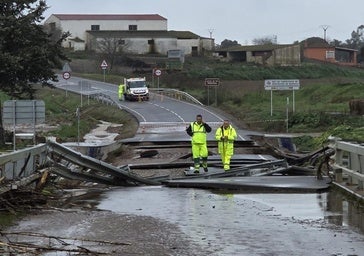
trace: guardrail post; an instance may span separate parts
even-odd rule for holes
[[[343,180],[342,169],[340,168],[334,168],[335,180],[336,182],[341,183]]]

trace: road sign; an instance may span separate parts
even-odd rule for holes
[[[219,86],[220,84],[220,79],[218,78],[206,78],[205,81],[205,86]]]
[[[4,102],[3,107],[3,114],[2,116],[4,125],[16,125],[35,124],[43,124],[45,121],[45,105],[44,101],[40,100],[9,100]]]
[[[63,65],[62,72],[69,72],[70,73],[72,71],[70,66],[68,62],[67,62]]]
[[[265,90],[297,90],[300,88],[300,84],[299,80],[265,80],[264,86]]]
[[[160,69],[156,69],[154,73],[155,73],[156,76],[160,76],[162,73]]]
[[[70,72],[63,72],[63,75],[62,75],[65,80],[68,80],[71,76]]]
[[[300,82],[301,81],[292,79],[282,80],[275,79],[273,80],[265,80],[264,85],[265,90],[270,90],[271,96],[271,116],[273,116],[273,91],[278,90],[290,90],[292,91],[293,103],[293,112],[295,112],[295,95],[294,91],[299,89],[300,87]],[[289,103],[289,98],[287,98],[287,106]],[[288,120],[287,123],[288,125]]]
[[[106,69],[108,66],[107,62],[104,60],[103,60],[100,66],[101,66],[102,69]]]

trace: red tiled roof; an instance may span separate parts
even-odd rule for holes
[[[61,20],[167,20],[167,19],[157,14],[52,14]]]

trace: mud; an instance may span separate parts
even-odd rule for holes
[[[69,211],[63,212],[59,211],[43,212],[37,215],[28,216],[21,221],[18,226],[8,229],[13,232],[19,231],[46,234],[47,236],[66,237],[70,239],[63,239],[61,240],[71,242],[75,245],[83,246],[89,250],[105,253],[109,255],[197,255],[198,251],[197,247],[193,245],[177,226],[148,216],[123,215],[106,211],[87,211],[80,210],[76,211]],[[40,245],[46,245],[50,243],[48,238],[41,239],[37,238],[22,237],[13,238],[13,239],[30,242]],[[125,243],[127,245],[110,245],[106,243],[73,242],[71,238],[105,241],[109,241],[121,243]],[[31,255],[77,255],[75,254],[64,254],[57,252],[58,253],[36,254],[28,254]],[[56,241],[52,241],[53,246],[59,246]]]

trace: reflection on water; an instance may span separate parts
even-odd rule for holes
[[[241,251],[247,249],[251,255],[269,255],[272,246],[283,255],[296,251],[297,255],[304,255],[308,245],[324,255],[348,255],[354,250],[364,249],[364,245],[359,245],[363,239],[364,229],[363,208],[348,200],[336,190],[325,193],[280,194],[276,193],[252,194],[234,193],[227,194],[196,189],[178,188],[171,188],[160,186],[144,187],[136,187],[118,188],[103,194],[98,208],[112,211],[118,213],[151,216],[177,224],[182,230],[186,234],[209,252],[215,251],[220,255],[240,255]],[[357,234],[355,242],[346,232],[346,228]],[[333,244],[332,237],[336,237],[337,241]],[[331,224],[335,224],[337,228],[331,229]],[[264,240],[264,248],[260,242]],[[282,229],[287,231],[281,233]],[[323,247],[325,251],[320,251]]]
[[[348,197],[336,190],[333,190],[325,193],[311,194],[239,194],[235,196],[247,199],[249,198],[261,203],[267,204],[275,208],[277,213],[284,217],[293,217],[297,219],[309,219],[313,220],[324,219],[329,223],[334,225],[350,227],[350,228],[359,233],[364,234],[364,206],[353,199]]]
[[[321,195],[318,195],[319,202],[323,202],[322,204],[324,208],[323,209],[333,214],[326,216],[329,223],[342,226],[348,226],[355,229],[360,233],[364,234],[364,206],[360,204],[352,198],[349,198],[337,191],[332,191],[327,194],[326,200],[319,200],[322,199]]]

